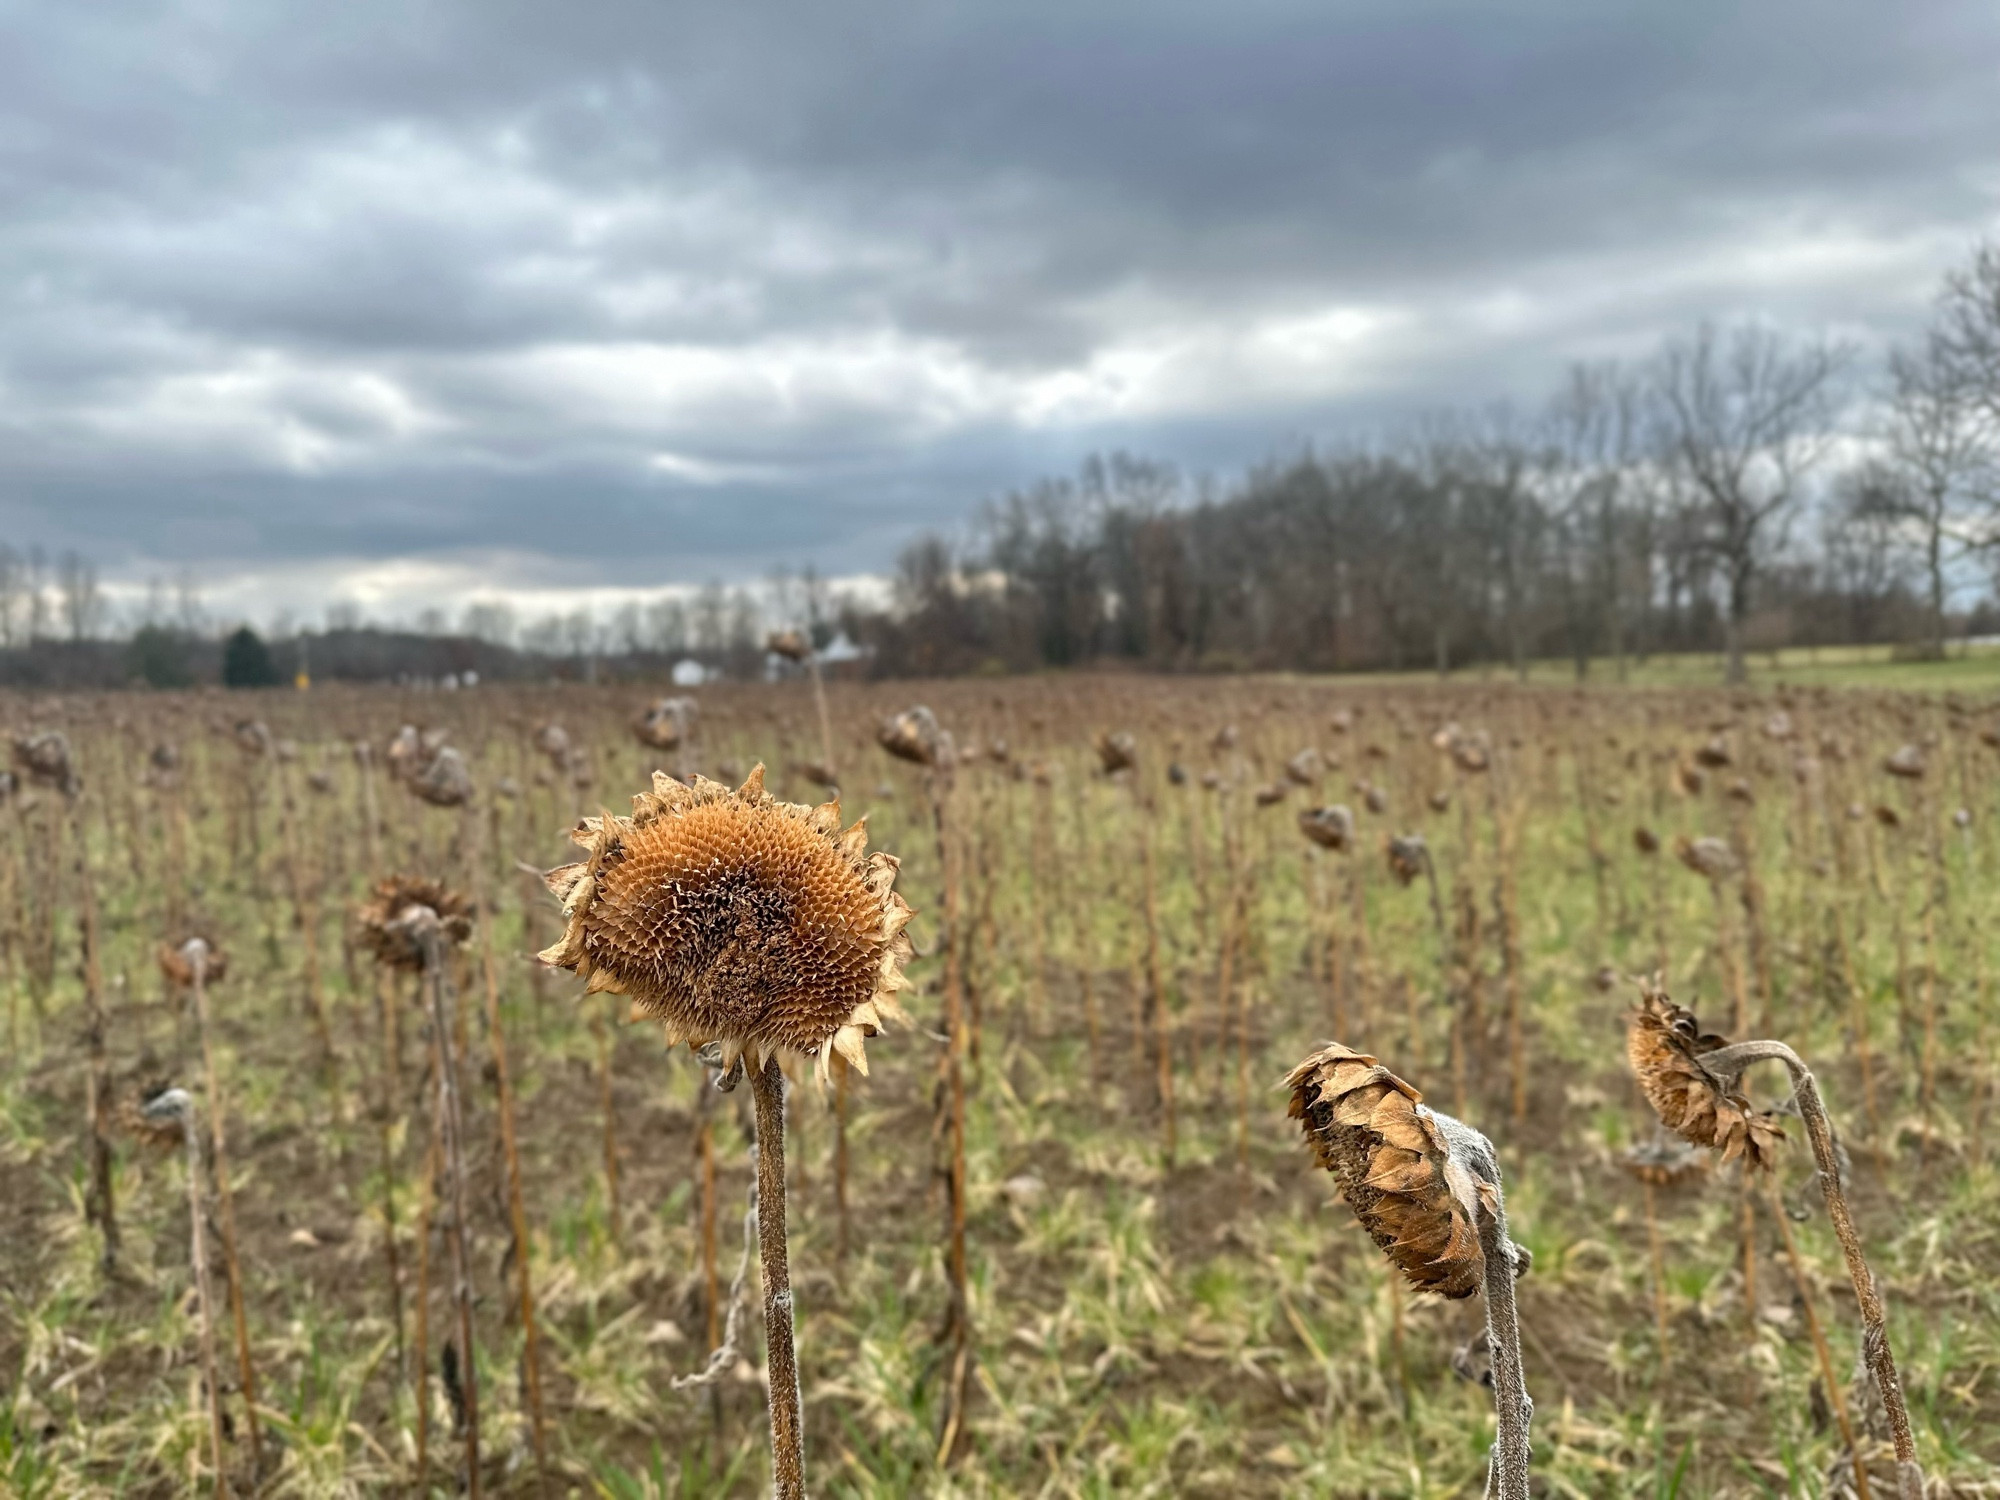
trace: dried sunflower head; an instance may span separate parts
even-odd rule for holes
[[[830,765],[819,761],[798,761],[793,763],[792,770],[794,775],[830,790],[835,790],[838,786],[838,775]]]
[[[812,653],[812,647],[803,633],[794,628],[770,633],[765,643],[767,651],[793,662],[804,662]]]
[[[1430,857],[1427,843],[1421,835],[1411,834],[1391,837],[1385,847],[1390,871],[1402,886],[1409,886],[1427,869]]]
[[[1620,1163],[1634,1178],[1648,1185],[1659,1188],[1676,1187],[1691,1181],[1707,1170],[1709,1159],[1689,1142],[1661,1133],[1648,1141],[1631,1147],[1621,1154]]]
[[[1453,760],[1461,771],[1474,774],[1485,772],[1491,767],[1490,744],[1484,731],[1474,734],[1461,734],[1453,740],[1450,749]]]
[[[474,909],[469,899],[438,881],[395,874],[381,881],[356,913],[361,936],[379,962],[390,968],[418,971],[425,965],[419,918],[425,909],[436,916],[446,943],[463,944],[471,935]]]
[[[927,706],[919,705],[884,719],[878,729],[878,742],[884,750],[896,758],[931,767],[948,766],[954,758],[950,736],[941,728],[933,712]]]
[[[1718,1076],[1702,1059],[1727,1045],[1725,1038],[1702,1032],[1695,1014],[1673,1003],[1657,979],[1641,981],[1641,1003],[1628,1019],[1627,1056],[1646,1097],[1663,1125],[1695,1145],[1719,1149],[1725,1162],[1741,1156],[1753,1166],[1767,1168],[1783,1133],[1772,1114],[1755,1110],[1735,1077]]]
[[[724,1060],[811,1057],[824,1079],[835,1051],[865,1075],[864,1041],[893,1013],[912,945],[904,929],[913,913],[893,887],[900,861],[885,852],[867,856],[865,819],[842,832],[837,799],[815,808],[780,802],[765,792],[760,764],[737,791],[697,776],[690,787],[656,772],[653,791],[634,797],[632,816],[585,818],[571,836],[590,856],[545,876],[568,916],[563,938],[539,957],[588,979],[588,991],[629,994],[636,1012],[661,1021],[671,1044],[720,1044]]]
[[[1138,754],[1136,738],[1127,731],[1100,733],[1095,742],[1095,747],[1103,771],[1108,775],[1134,769],[1137,764]]]
[[[1466,1298],[1480,1289],[1484,1266],[1479,1230],[1482,1217],[1496,1213],[1498,1186],[1473,1172],[1466,1146],[1482,1146],[1489,1161],[1492,1146],[1470,1129],[1425,1107],[1420,1092],[1371,1057],[1335,1043],[1308,1057],[1287,1076],[1291,1117],[1299,1120],[1318,1163],[1335,1176],[1343,1196],[1373,1240],[1413,1286],[1451,1298]],[[1526,1270],[1527,1252],[1517,1245],[1517,1274]]]
[[[385,755],[385,763],[392,779],[401,780],[413,771],[426,757],[421,735],[416,726],[405,723],[391,740]],[[361,758],[361,746],[357,745],[357,758]]]
[[[1736,854],[1725,840],[1710,836],[1691,839],[1684,835],[1676,837],[1675,854],[1686,867],[1712,881],[1719,880],[1735,872],[1737,865]]]
[[[81,781],[74,768],[71,747],[66,735],[56,730],[45,730],[12,739],[12,755],[15,765],[37,784],[55,787],[72,798],[81,790]]]
[[[1285,800],[1289,792],[1289,785],[1281,781],[1271,783],[1258,788],[1254,795],[1256,805],[1261,808],[1274,805]]]
[[[1298,825],[1303,835],[1314,843],[1336,851],[1345,851],[1352,843],[1355,832],[1355,822],[1353,812],[1342,803],[1303,810],[1298,814]]]
[[[1927,768],[1926,760],[1921,749],[1915,743],[1905,743],[1884,760],[1883,769],[1887,774],[1906,779],[1920,779],[1925,775]]]
[[[193,1129],[194,1107],[192,1097],[183,1088],[170,1086],[121,1098],[114,1112],[118,1126],[123,1132],[143,1145],[156,1149],[166,1149],[182,1146]]]
[[[633,723],[634,733],[641,743],[655,749],[666,750],[678,749],[691,732],[697,708],[693,698],[678,696],[659,700],[648,706]]]
[[[555,769],[560,770],[566,767],[571,751],[571,740],[566,730],[558,723],[551,721],[537,727],[532,737],[535,750],[549,760]]]
[[[435,806],[448,807],[461,806],[471,800],[474,792],[472,777],[462,754],[454,748],[445,746],[438,749],[422,767],[409,776],[407,783],[410,791],[420,799]]]
[[[158,962],[165,977],[178,988],[189,988],[194,984],[198,966],[205,983],[218,983],[226,977],[228,962],[226,953],[203,935],[191,935],[179,944],[162,943],[157,952]]]
[[[1317,748],[1309,746],[1299,751],[1284,764],[1285,777],[1302,788],[1316,785],[1325,770],[1324,760]]]

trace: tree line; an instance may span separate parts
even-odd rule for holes
[[[1122,661],[1157,669],[1372,670],[1569,658],[1580,676],[1600,661],[1621,674],[1632,657],[1667,651],[1717,651],[1740,682],[1746,652],[1786,645],[1893,642],[1921,655],[1943,655],[1952,631],[1984,631],[2000,620],[1990,585],[2000,547],[2000,248],[1989,245],[1946,278],[1928,328],[1867,372],[1851,347],[1749,324],[1673,337],[1645,362],[1579,364],[1532,415],[1507,408],[1429,419],[1393,442],[1348,444],[1267,462],[1221,493],[1197,487],[1171,465],[1125,454],[1089,460],[1074,477],[1046,480],[990,504],[968,537],[922,536],[899,559],[892,609],[850,618],[885,673],[933,674]],[[1972,591],[1978,605],[1955,612],[1954,595]]]

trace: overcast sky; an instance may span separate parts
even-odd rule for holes
[[[190,569],[222,609],[313,611],[345,594],[385,614],[505,592],[536,602],[813,563],[831,575],[884,570],[914,530],[959,524],[983,500],[1105,447],[1131,447],[1222,478],[1299,443],[1385,429],[1428,409],[1507,397],[1532,406],[1572,358],[1642,354],[1699,319],[1755,316],[1876,346],[1919,325],[1942,272],[2000,226],[2000,7],[1985,3],[1542,4],[1141,3],[550,3],[0,0],[0,541],[87,552],[128,585]]]

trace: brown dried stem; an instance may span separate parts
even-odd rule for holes
[[[262,1440],[256,1381],[248,1334],[226,1136],[224,1099],[212,1041],[210,1015],[206,992],[208,944],[196,938],[182,948],[193,974],[193,992],[209,1102],[212,1163],[221,1215],[221,1228],[240,1387],[243,1396],[253,1475],[262,1475]]]
[[[230,1492],[226,1475],[224,1418],[216,1355],[212,1288],[207,1255],[202,1184],[202,1158],[192,1098],[183,1090],[174,1087],[155,1097],[141,1109],[148,1122],[171,1123],[178,1127],[184,1145],[190,1226],[190,1261],[197,1297],[203,1379],[207,1389],[216,1500],[226,1500]]]
[[[429,908],[417,908],[418,937],[423,946],[425,979],[430,1005],[438,1095],[437,1121],[450,1210],[447,1240],[450,1248],[459,1339],[459,1376],[464,1402],[464,1445],[468,1494],[477,1500],[481,1492],[477,1371],[473,1330],[472,1273],[462,1112],[451,1026],[450,981],[442,928]]]
[[[115,1272],[121,1243],[115,1207],[110,1148],[109,1098],[110,1092],[106,1017],[102,1003],[103,990],[98,908],[88,853],[81,794],[71,795],[69,807],[80,915],[80,969],[85,1007],[88,1059],[86,1081],[86,1112],[91,1134],[90,1216],[102,1232],[101,1266],[107,1277]],[[53,924],[53,900],[48,904]]]
[[[1848,1452],[1852,1455],[1858,1500],[1872,1500],[1864,1457],[1857,1448],[1841,1385],[1835,1373],[1831,1356],[1818,1316],[1809,1278],[1792,1232],[1789,1215],[1776,1181],[1773,1177],[1768,1184],[1770,1207],[1778,1227],[1799,1295],[1827,1397]]]
[[[548,1483],[538,1335],[532,1283],[531,1249],[524,1204],[511,1073],[500,1004],[498,976],[492,934],[492,914],[490,906],[479,925],[489,1045],[495,1069],[502,1148],[507,1177],[508,1204],[517,1278],[517,1302],[524,1335],[523,1371],[539,1487],[546,1493]],[[487,875],[482,848],[473,860],[480,891],[485,890]],[[471,834],[476,841],[480,829],[475,816],[468,814]]]
[[[757,1142],[758,1237],[763,1284],[774,1491],[777,1500],[805,1500],[802,1400],[794,1344],[794,1309],[788,1262],[784,1144],[784,1077],[775,1058],[767,1058],[760,1068],[749,1069],[755,1110]]]
[[[1846,1262],[1863,1325],[1863,1356],[1881,1398],[1895,1448],[1901,1500],[1923,1500],[1923,1479],[1900,1379],[1890,1345],[1885,1308],[1856,1231],[1844,1191],[1830,1122],[1813,1075],[1792,1049],[1781,1042],[1761,1040],[1740,1043],[1708,1055],[1704,1061],[1717,1076],[1739,1075],[1747,1066],[1762,1060],[1780,1060],[1790,1073],[1797,1106],[1812,1148],[1828,1216]]]

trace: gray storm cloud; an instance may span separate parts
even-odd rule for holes
[[[1245,5],[349,6],[283,11],[220,0],[199,5],[0,6],[0,525],[14,543],[81,547],[126,576],[190,565],[219,577],[320,578],[411,559],[473,587],[618,586],[741,575],[811,558],[832,573],[882,567],[905,537],[1098,446],[1134,445],[1207,471],[1455,402],[1537,398],[1570,358],[1638,353],[1701,317],[1753,316],[1880,342],[1920,320],[1939,273],[1999,223],[2000,13],[1973,5]]]

